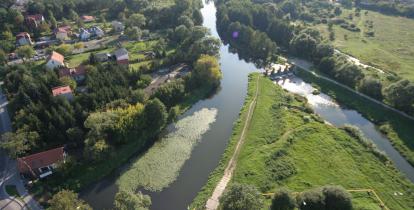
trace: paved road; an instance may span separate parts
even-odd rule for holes
[[[414,120],[414,117],[409,115],[390,106],[382,102],[372,98],[349,87],[338,82],[332,79],[316,73],[310,69],[314,66],[309,62],[308,61],[296,58],[288,58],[287,60],[291,63],[292,63],[319,78],[321,78],[344,88],[352,92],[381,106],[392,111],[405,117],[409,119]]]
[[[18,172],[17,173],[16,161],[9,158],[4,150],[0,150],[0,210],[18,210],[25,209],[40,210],[42,209],[34,199],[28,193],[23,184]],[[0,89],[0,132],[1,134],[12,131],[11,121],[7,109],[7,99]],[[17,199],[8,195],[5,190],[5,185],[15,185],[20,195],[24,202]]]

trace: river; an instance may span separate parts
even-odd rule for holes
[[[221,89],[209,99],[199,101],[180,118],[187,117],[204,108],[212,108],[217,109],[217,117],[215,122],[211,124],[210,128],[201,138],[199,142],[194,148],[189,159],[185,162],[176,180],[168,187],[159,192],[154,192],[142,191],[146,194],[151,195],[152,203],[151,209],[156,210],[163,210],[167,209],[176,210],[185,210],[207,181],[209,175],[216,167],[227,145],[232,132],[232,127],[237,118],[247,92],[248,78],[248,74],[258,70],[255,66],[240,59],[237,54],[229,53],[229,45],[222,45],[220,49],[220,62],[223,75],[221,82]],[[367,137],[371,138],[377,144],[379,148],[385,150],[399,169],[405,173],[413,182],[414,178],[414,169],[410,166],[406,166],[406,162],[390,144],[387,139],[378,132],[373,124],[367,120],[354,110],[345,109],[334,103],[327,95],[322,94],[318,96],[325,100],[323,103],[317,103],[312,100],[309,100],[315,111],[328,121],[335,125],[351,124],[360,127]],[[118,190],[116,183],[118,176],[113,176],[105,179],[92,186],[81,193],[81,197],[87,201],[93,208],[98,210],[111,208],[115,194]],[[212,36],[219,37],[216,28],[216,9],[213,2],[209,1],[201,11],[204,19],[203,25],[211,30]],[[305,96],[311,97],[308,93],[310,85],[306,84],[297,77],[294,77],[290,80],[286,80],[282,86],[289,90],[288,83],[294,88],[289,91],[300,93],[299,89],[303,87],[306,93]]]

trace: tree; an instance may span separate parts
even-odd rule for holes
[[[333,75],[335,68],[335,62],[334,58],[330,57],[325,57],[323,58],[322,58],[319,64],[319,70],[320,70],[324,73],[328,74],[329,75]]]
[[[194,66],[193,76],[195,80],[198,84],[205,85],[215,88],[216,87],[220,84],[220,80],[222,77],[222,73],[221,73],[219,64],[216,57],[208,55],[202,55],[196,62]]]
[[[83,210],[92,210],[92,208],[82,200],[79,199],[77,194],[72,191],[66,190],[62,190],[53,196],[49,201],[50,206],[47,210],[72,210],[76,209]]]
[[[128,37],[129,38],[133,40],[140,40],[142,35],[142,31],[137,27],[128,27],[125,31],[125,33]]]
[[[392,84],[386,88],[385,87],[384,93],[385,99],[395,107],[404,111],[410,112],[414,111],[414,83],[411,82],[407,80],[401,80],[397,82]]]
[[[306,191],[298,195],[297,200],[297,204],[299,209],[302,210],[321,210],[325,209],[325,198],[323,194],[320,189],[314,189]]]
[[[74,44],[74,48],[78,50],[84,48],[84,44],[81,42],[77,42],[79,43]]]
[[[184,98],[185,92],[184,82],[179,80],[180,81],[176,81],[168,83],[163,85],[156,91],[155,96],[156,97],[160,99],[167,107],[171,107],[175,105],[181,101]]]
[[[31,58],[35,55],[35,51],[34,51],[33,47],[32,47],[28,45],[23,45],[25,46],[19,46],[21,47],[17,48],[16,52],[18,56],[22,58],[25,63],[26,61],[26,59],[30,59]]]
[[[327,186],[323,187],[322,192],[324,194],[325,200],[325,205],[326,205],[325,209],[332,210],[353,210],[352,205],[351,196],[343,187],[337,186]]]
[[[74,90],[76,89],[77,85],[76,81],[71,77],[69,76],[63,76],[65,77],[61,77],[60,80],[64,85],[70,86],[71,89]]]
[[[382,92],[382,84],[380,80],[371,77],[367,77],[362,80],[359,86],[359,91],[368,95],[376,99],[381,100],[382,100],[383,97]]]
[[[1,49],[0,50],[0,65],[6,65],[8,61],[6,53]]]
[[[151,205],[151,198],[147,195],[143,195],[140,191],[136,194],[129,192],[121,190],[115,195],[114,206],[115,206],[115,210],[144,210],[148,209]]]
[[[71,45],[67,44],[62,44],[58,46],[55,50],[57,52],[61,54],[67,56],[65,55],[69,55],[71,54],[73,49]]]
[[[127,26],[132,27],[138,27],[140,28],[144,26],[146,22],[146,20],[145,16],[139,13],[134,13],[136,14],[133,14],[128,18],[126,22]]]
[[[357,66],[353,64],[347,62],[339,67],[335,72],[335,78],[337,79],[346,85],[353,88],[354,87],[357,85],[360,80],[364,78],[364,75],[361,69]]]
[[[168,116],[165,105],[158,99],[156,98],[147,102],[144,111],[145,120],[147,129],[146,130],[151,132],[150,135],[158,134],[164,127],[167,121]]]
[[[254,186],[238,184],[234,184],[228,189],[220,199],[220,202],[223,210],[258,210],[262,208],[263,204],[260,193]]]
[[[276,191],[273,197],[271,206],[271,210],[293,210],[295,207],[296,206],[295,199],[288,190],[284,189],[280,189]]]
[[[3,134],[2,137],[2,141],[4,141],[0,143],[0,147],[4,149],[8,152],[11,157],[16,158],[24,154],[37,144],[36,143],[39,139],[39,135],[37,132],[31,131],[27,131],[29,130],[25,127],[26,128],[22,128],[18,129],[16,132],[8,132]]]

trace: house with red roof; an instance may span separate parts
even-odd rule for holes
[[[68,86],[58,86],[60,87],[56,87],[52,88],[52,93],[54,97],[62,96],[66,98],[70,101],[73,99],[73,94],[71,88]]]
[[[43,23],[45,21],[44,16],[40,14],[37,14],[33,15],[27,15],[25,18],[26,24],[30,27],[34,28],[38,28],[42,22]]]
[[[86,71],[85,66],[81,65],[75,68],[69,68],[65,67],[60,69],[59,72],[59,76],[60,78],[65,77],[69,77],[73,78],[77,83],[81,82],[85,79],[86,75]]]
[[[91,22],[95,20],[95,17],[93,16],[83,15],[82,17],[81,15],[81,20],[82,18],[83,22],[88,23],[86,22]]]
[[[32,45],[33,43],[31,39],[30,34],[26,32],[22,32],[16,35],[16,45],[20,46],[27,45]]]
[[[49,56],[46,64],[46,68],[50,70],[52,70],[59,67],[64,67],[64,56],[54,51],[53,51],[50,56]]]
[[[66,155],[63,147],[59,147],[54,149],[34,154],[17,159],[17,166],[20,173],[21,174],[28,178],[36,179],[39,178],[43,178],[48,176],[52,174],[54,169],[56,168],[58,163],[65,162]]]
[[[69,26],[61,26],[63,27],[58,27],[58,28],[54,30],[55,38],[58,40],[63,41],[68,40],[71,34],[71,27]]]

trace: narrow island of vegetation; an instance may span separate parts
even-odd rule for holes
[[[327,124],[308,107],[304,98],[287,92],[267,78],[257,73],[251,75],[249,81],[248,95],[228,147],[218,167],[211,175],[208,182],[193,202],[192,208],[203,209],[217,184],[223,175],[223,171],[232,155],[246,121],[248,107],[258,89],[257,100],[253,115],[245,135],[244,143],[236,160],[236,168],[227,190],[221,198],[220,203],[222,209],[292,209],[296,208],[303,209],[379,209],[382,201],[390,209],[409,209],[414,207],[413,194],[414,185],[405,178],[381,152],[354,127],[337,128]],[[285,202],[277,202],[284,195]],[[380,197],[380,201],[375,198],[374,192]],[[281,203],[288,204],[286,208],[282,208]]]

